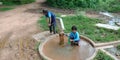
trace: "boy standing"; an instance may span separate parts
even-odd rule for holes
[[[70,39],[71,44],[72,46],[75,45],[79,46],[80,36],[79,38],[79,33],[77,31],[77,27],[76,26],[72,26],[71,30],[73,31],[71,32],[69,37]]]
[[[56,28],[55,30],[56,24],[56,18],[55,14],[49,11],[45,10],[43,10],[43,14],[46,16],[46,20],[47,20],[50,33],[52,34],[52,31],[55,35],[56,33]]]

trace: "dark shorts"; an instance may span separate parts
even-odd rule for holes
[[[74,46],[74,45],[79,46],[79,41],[81,40],[77,41],[71,41],[71,45]]]
[[[51,17],[51,23],[52,25],[56,25],[56,20],[55,16],[53,17]]]

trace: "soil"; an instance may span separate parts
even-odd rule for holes
[[[36,2],[34,3],[28,4],[20,6],[18,6],[14,9],[9,11],[4,12],[0,12],[0,60],[41,60],[41,59],[38,53],[35,49],[35,47],[38,42],[33,39],[32,36],[33,35],[39,32],[41,32],[40,29],[37,24],[37,20],[39,20],[39,19],[41,15],[41,14],[35,12],[37,11],[32,12],[30,11],[29,13],[29,9],[34,9],[39,8],[38,4]]]

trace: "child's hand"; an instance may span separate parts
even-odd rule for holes
[[[72,41],[74,40],[69,40]]]
[[[48,24],[48,26],[51,26],[51,24]]]

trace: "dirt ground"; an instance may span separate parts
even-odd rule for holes
[[[30,9],[34,9],[39,8],[39,5],[36,3],[41,2],[43,1],[41,0],[36,1],[38,2],[33,3],[20,6],[19,6],[12,10],[4,12],[0,12],[0,60],[41,60],[39,55],[37,51],[35,51],[35,48],[37,41],[35,41],[32,37],[32,35],[37,34],[35,33],[41,32],[39,26],[37,24],[37,20],[39,20],[39,19],[41,15],[42,14],[37,13],[39,12],[35,10],[36,11],[30,11]]]

